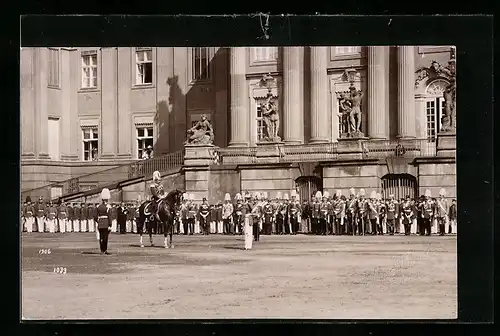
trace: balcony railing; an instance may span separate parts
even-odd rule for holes
[[[101,188],[116,183],[127,180],[149,176],[155,171],[165,172],[183,165],[184,155],[184,151],[182,150],[177,152],[171,153],[153,158],[119,166],[94,173],[85,175],[59,182],[54,183],[41,187],[29,190],[23,191],[22,196],[23,200],[29,195],[32,199],[42,196],[46,199],[53,198],[75,194],[97,188]]]
[[[413,158],[416,157],[431,157],[436,156],[437,153],[436,142],[428,139],[407,139],[403,140],[373,140],[364,142],[363,146],[365,149],[364,153],[366,157],[371,158],[403,157]]]
[[[316,144],[294,145],[281,146],[280,162],[299,162],[322,161],[329,161],[338,159],[337,143],[327,143],[323,144]]]

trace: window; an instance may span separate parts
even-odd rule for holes
[[[429,96],[426,102],[426,121],[427,139],[431,142],[435,142],[437,133],[441,130],[441,118],[445,106],[444,103],[443,93],[448,84],[445,80],[438,79],[429,84],[426,91]]]
[[[278,58],[278,47],[254,47],[251,49],[253,53],[252,58],[254,62],[273,62],[277,60]]]
[[[265,133],[265,124],[262,113],[262,104],[264,103],[260,103],[258,104],[257,105],[257,116],[256,121],[257,125],[256,129],[257,133],[257,142],[259,142],[263,140],[265,136],[264,131]]]
[[[84,54],[81,56],[82,66],[82,83],[81,87],[85,89],[93,88],[97,88],[97,53],[90,54]]]
[[[143,50],[136,50],[136,85],[148,84],[152,84],[153,80],[152,76],[153,74],[152,51],[151,49],[147,49]]]
[[[55,87],[59,87],[59,49],[51,48],[49,48],[48,63],[48,85],[51,86]]]
[[[361,53],[361,47],[359,46],[338,46],[336,47],[335,48],[335,55],[353,55]]]
[[[88,128],[83,128],[83,161],[92,161],[97,160],[98,156],[98,128],[96,127]]]
[[[203,80],[207,80],[211,79],[210,66],[210,49],[206,47],[196,47],[192,49],[192,80],[195,81]]]
[[[153,146],[153,127],[138,127],[137,130],[137,159],[142,159],[145,150],[149,146]]]

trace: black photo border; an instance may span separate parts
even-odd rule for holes
[[[265,27],[265,16],[248,14],[221,16],[44,16],[34,15],[21,17],[21,42],[24,47],[43,46],[238,46],[279,45],[457,45],[457,111],[457,197],[459,201],[458,278],[459,322],[488,322],[493,320],[493,247],[494,243],[493,220],[494,207],[493,178],[493,16],[313,16],[278,15],[269,17],[269,25]],[[313,334],[338,332],[338,328],[349,333],[370,334],[382,331],[389,323],[394,330],[411,334],[432,332],[422,323],[430,322],[437,326],[447,325],[459,333],[452,321],[414,320],[399,321],[377,320],[317,320],[165,320],[117,320],[111,321],[22,322],[22,333],[59,335],[132,333],[179,333],[186,334],[208,333],[212,335],[228,333],[237,334],[285,331],[289,333]],[[11,38],[8,48],[9,53],[1,53],[8,68],[5,90],[7,107],[4,111],[4,132],[9,136],[7,154],[3,159],[4,176],[9,176],[7,190],[16,190],[6,197],[8,214],[6,223],[7,267],[4,286],[8,294],[7,312],[3,315],[14,325],[19,325],[20,313],[20,290],[20,242],[19,223],[20,178],[19,125],[19,41],[15,35]],[[460,332],[472,326],[461,324]],[[410,329],[399,324],[412,324]],[[137,322],[148,326],[137,326]]]

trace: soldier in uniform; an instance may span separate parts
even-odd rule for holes
[[[87,226],[88,210],[86,204],[87,203],[81,203],[80,214],[80,232],[87,232]]]
[[[73,223],[74,211],[71,203],[65,203],[67,208],[67,218],[66,222],[67,224],[66,228],[66,232],[73,232]]]
[[[117,212],[117,220],[120,234],[126,234],[126,225],[128,213],[128,209],[123,201],[122,203],[121,201],[120,207],[118,207]]]
[[[371,195],[370,193],[370,198],[367,202],[367,216],[369,220],[369,224],[366,233],[369,234],[376,235],[377,233],[377,229],[378,215],[376,201],[376,192],[372,191]]]
[[[52,202],[53,201],[49,201],[46,212],[46,221],[49,233],[55,233],[55,221],[57,213],[57,211],[55,207]]]
[[[334,210],[335,232],[337,235],[341,235],[345,234],[345,227],[344,222],[346,206],[345,197],[343,197],[341,190],[337,190],[336,193],[336,202],[335,202],[333,210]]]
[[[271,235],[272,233],[272,225],[274,218],[274,209],[272,203],[268,201],[268,196],[266,192],[264,192],[263,195],[263,210],[262,208],[263,214],[263,233],[266,235]]]
[[[218,233],[217,230],[216,219],[217,215],[216,213],[217,209],[216,205],[209,205],[210,209],[210,213],[208,217],[210,225],[210,233]]]
[[[234,208],[232,203],[231,202],[231,197],[229,193],[226,193],[224,199],[224,203],[222,207],[222,218],[224,226],[224,234],[227,235],[232,234],[234,233],[233,220],[233,214]]]
[[[402,222],[404,226],[405,235],[410,235],[411,233],[411,225],[413,221],[413,205],[412,207],[410,196],[407,196],[407,197],[405,201],[402,205],[402,213],[403,211],[402,218]]]
[[[80,232],[80,220],[81,212],[78,203],[73,203],[73,224],[74,232]]]
[[[454,200],[453,198],[452,203],[449,209],[449,215],[448,213],[449,221],[449,229],[448,233],[451,234],[456,234],[457,232],[457,206],[455,198]]]
[[[379,235],[383,235],[386,230],[386,222],[387,210],[382,198],[381,193],[377,193],[377,210],[379,214],[378,224],[377,227],[377,231]]]
[[[311,206],[311,219],[312,233],[316,235],[320,234],[320,212],[322,195],[321,191],[317,191],[315,195],[314,200]]]
[[[33,230],[33,225],[35,221],[34,218],[35,210],[33,204],[32,206],[31,198],[28,196],[26,199],[26,208],[25,206],[23,215],[25,219],[25,224],[27,233],[31,233]]]
[[[118,213],[117,212],[117,208],[116,203],[112,203],[111,207],[110,208],[110,213],[112,224],[111,228],[111,232],[116,233],[117,231],[117,217]],[[157,233],[154,231],[156,231],[154,227],[153,229],[153,233]]]
[[[436,211],[435,211],[438,224],[439,228],[439,235],[443,236],[445,233],[446,226],[448,214],[449,211],[447,201],[445,197],[446,193],[445,189],[441,187],[439,194],[440,198],[436,201]]]
[[[297,199],[297,194],[295,190],[292,190],[291,195],[292,200],[288,206],[287,213],[287,215],[289,219],[289,230],[291,234],[296,234],[299,228],[300,216],[301,207],[300,203]]]
[[[368,201],[365,197],[365,191],[364,189],[360,189],[358,197],[358,232],[360,232],[360,235],[365,235],[365,233],[367,233],[369,221],[368,216]]]
[[[202,198],[202,204],[199,206],[198,213],[200,221],[200,227],[202,231],[202,234],[207,235],[209,234],[210,230],[209,222],[210,208],[206,198]]]
[[[97,208],[96,214],[94,219],[98,224],[100,248],[101,255],[102,254],[108,255],[107,249],[108,245],[108,237],[112,227],[110,207],[108,202],[111,197],[109,190],[106,188],[104,188],[101,193],[102,202]]]
[[[134,208],[133,203],[128,203],[127,206],[127,210],[126,227],[126,231],[127,233],[131,233],[132,231],[132,224],[134,216]]]
[[[87,218],[87,222],[88,232],[94,233],[96,230],[95,225],[96,227],[96,224],[94,218],[95,218],[96,206],[94,203],[89,203],[87,207],[87,214],[88,212]]]
[[[252,228],[253,237],[254,241],[259,241],[260,237],[260,223],[262,215],[262,210],[261,197],[260,193],[256,192],[253,201],[249,204],[251,209],[252,218],[251,219],[253,223]]]
[[[412,198],[411,203],[413,214],[412,220],[413,218],[411,229],[411,234],[417,234],[417,229],[418,211],[418,206],[414,199],[413,200]]]
[[[346,205],[347,228],[347,234],[351,235],[349,234],[355,235],[357,227],[357,201],[354,188],[349,189],[349,200],[347,200]]]
[[[330,196],[328,191],[324,191],[321,203],[320,204],[320,218],[319,233],[323,235],[327,235],[328,226],[328,222],[330,203],[328,200],[329,196]]]
[[[180,207],[180,218],[181,224],[183,228],[183,232],[184,236],[189,234],[188,219],[189,206],[188,205],[189,200],[189,196],[187,193],[183,193],[182,201]]]
[[[387,216],[387,233],[389,233],[389,235],[394,235],[395,229],[395,223],[399,213],[399,207],[398,203],[394,200],[394,195],[390,193],[389,198],[390,199],[386,202]]]
[[[284,217],[281,213],[281,209],[283,204],[282,197],[282,192],[278,191],[273,202],[273,208],[274,212],[272,226],[272,234],[278,234],[278,227],[283,225]]]
[[[65,233],[66,232],[67,222],[67,208],[65,202],[61,202],[60,206],[58,208],[58,218],[59,228],[61,233]]]
[[[431,199],[431,194],[430,190],[427,189],[425,192],[425,200],[422,205],[422,222],[423,230],[421,234],[423,235],[425,231],[425,235],[430,236],[431,234],[431,222],[433,218],[434,214],[434,205]]]
[[[195,203],[194,202],[194,196],[193,194],[189,194],[189,200],[187,204],[187,219],[189,235],[193,235],[195,233],[199,233],[199,230],[195,230],[196,219],[197,211],[197,207]]]
[[[327,196],[328,207],[328,211],[326,223],[326,231],[327,235],[333,235],[338,234],[338,230],[337,232],[335,225],[336,221],[335,209],[339,200],[338,196],[334,193],[333,198],[329,195],[328,191],[325,191],[328,197]]]
[[[134,217],[133,221],[133,225],[132,229],[133,233],[138,233],[138,229],[137,225],[139,220],[140,214],[140,210],[141,202],[138,198],[134,207],[134,213],[133,217]]]
[[[303,200],[300,211],[301,216],[301,233],[305,234],[311,232],[311,207],[308,201],[307,200]]]
[[[45,205],[43,199],[43,197],[40,197],[38,201],[34,206],[36,214],[36,220],[37,228],[38,232],[44,232],[44,227],[45,227],[44,223],[45,211]]]

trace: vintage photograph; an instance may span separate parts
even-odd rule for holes
[[[455,46],[433,45],[341,46],[136,47],[22,47],[20,53],[21,185],[21,312],[23,320],[171,319],[456,319],[458,314],[457,277],[456,119]]]

